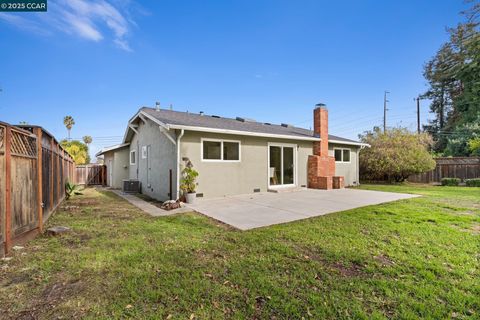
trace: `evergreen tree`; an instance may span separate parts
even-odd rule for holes
[[[431,101],[430,109],[435,115],[435,119],[423,128],[434,136],[435,142],[434,150],[442,153],[446,151],[452,155],[467,155],[469,151],[467,143],[462,143],[460,148],[458,143],[453,143],[457,146],[453,149],[450,139],[458,138],[460,130],[462,135],[466,133],[465,126],[475,121],[480,110],[480,44],[479,21],[480,3],[469,1],[474,4],[469,10],[463,13],[466,18],[466,22],[448,30],[450,36],[449,41],[442,46],[437,53],[424,67],[424,77],[429,81],[429,88],[423,96]],[[469,137],[466,137],[467,142]]]

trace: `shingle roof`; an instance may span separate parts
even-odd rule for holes
[[[289,125],[279,125],[266,123],[256,122],[246,119],[243,121],[235,119],[222,117],[211,115],[202,115],[194,113],[183,112],[163,109],[157,110],[153,108],[144,107],[139,110],[168,125],[174,125],[189,126],[219,129],[240,131],[258,133],[292,136],[292,138],[318,137],[310,130]],[[359,143],[356,141],[332,135],[329,135],[329,140],[334,140],[349,143]]]

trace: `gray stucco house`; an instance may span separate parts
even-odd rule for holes
[[[213,197],[279,190],[283,188],[304,187],[326,189],[357,185],[359,181],[358,154],[365,145],[359,142],[328,134],[328,111],[324,105],[318,104],[313,113],[314,131],[285,124],[260,123],[246,118],[225,118],[217,116],[144,107],[139,110],[129,121],[122,144],[101,150],[96,156],[103,155],[107,170],[107,182],[110,187],[121,188],[123,180],[133,179],[140,181],[142,193],[160,200],[175,199],[179,197],[180,173],[186,161],[191,161],[195,169],[199,172],[197,196],[204,197]]]

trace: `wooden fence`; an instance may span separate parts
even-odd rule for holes
[[[73,181],[74,177],[75,164],[69,154],[63,150],[54,137],[45,130],[37,126],[13,126],[6,123],[0,122],[0,256],[8,252],[13,245],[21,243],[42,231],[44,223],[65,197],[65,184],[67,180]]]
[[[429,183],[440,182],[442,178],[459,178],[463,180],[475,178],[480,178],[480,157],[445,157],[443,158],[436,158],[436,168],[433,170],[422,174],[410,176],[408,179],[409,182],[424,183]]]
[[[76,166],[76,183],[82,185],[106,185],[106,166],[99,164],[91,164],[87,165],[80,165]]]

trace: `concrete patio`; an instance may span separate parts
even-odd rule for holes
[[[353,189],[321,190],[303,189],[298,191],[279,193],[261,193],[206,199],[197,198],[197,203],[187,205],[193,210],[242,230],[245,230],[289,222],[365,206],[418,197],[418,195],[384,192]]]

